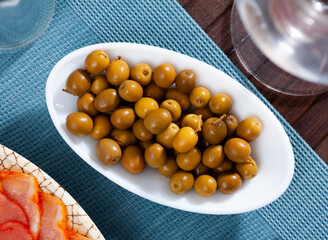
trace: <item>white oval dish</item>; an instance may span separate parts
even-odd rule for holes
[[[66,207],[67,211],[67,219],[66,223],[68,228],[90,239],[97,240],[103,240],[104,238],[99,230],[94,223],[78,203],[72,198],[68,192],[59,185],[56,181],[34,164],[20,155],[13,151],[0,144],[0,172],[4,171],[8,171],[19,172],[34,176],[38,180],[39,186],[40,191],[52,194],[62,200]]]
[[[239,83],[221,71],[203,62],[179,53],[156,47],[130,43],[104,43],[89,46],[79,49],[69,54],[60,60],[52,70],[48,78],[46,89],[47,106],[53,122],[59,133],[71,148],[87,163],[106,177],[122,187],[140,196],[160,204],[179,209],[192,212],[211,214],[229,214],[242,213],[260,208],[274,201],[286,190],[290,183],[294,172],[294,156],[288,137],[280,123],[271,111],[253,94]],[[127,172],[120,164],[110,167],[102,165],[96,157],[96,141],[89,136],[81,138],[71,135],[65,128],[66,117],[69,113],[77,111],[76,102],[77,98],[62,91],[68,76],[73,70],[84,67],[84,58],[95,49],[102,49],[109,55],[110,59],[120,56],[128,63],[130,67],[137,63],[144,62],[148,64],[153,68],[158,65],[164,63],[172,64],[177,72],[186,69],[193,69],[197,76],[197,85],[206,86],[212,93],[225,92],[233,98],[233,106],[232,111],[240,120],[250,116],[257,116],[263,122],[263,131],[259,138],[251,143],[252,151],[252,156],[259,166],[259,173],[254,179],[243,182],[242,188],[233,194],[225,195],[217,193],[208,198],[199,196],[193,189],[184,195],[177,195],[171,192],[168,186],[168,179],[158,174],[157,170],[148,167],[141,175],[133,175]]]

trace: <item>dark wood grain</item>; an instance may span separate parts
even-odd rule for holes
[[[230,19],[233,0],[177,0],[198,24],[203,28],[210,37],[222,50],[263,95],[295,129],[328,165],[328,92],[318,95],[304,97],[300,96],[292,96],[279,93],[267,87],[255,79],[243,66],[234,50],[233,44],[231,39],[230,26]]]

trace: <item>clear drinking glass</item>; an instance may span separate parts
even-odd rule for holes
[[[28,45],[34,41],[45,31],[49,24],[51,20],[54,10],[55,4],[55,0],[0,0],[0,49],[12,49],[22,47]]]
[[[238,56],[245,67],[253,76],[267,86],[284,93],[296,95],[310,95],[319,93],[328,90],[328,0],[235,0],[235,8],[232,13],[231,24],[232,39]],[[242,24],[238,23],[238,18],[241,20]],[[246,31],[241,28],[245,27]]]

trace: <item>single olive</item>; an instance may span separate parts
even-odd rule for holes
[[[163,101],[160,106],[161,108],[165,108],[166,109],[171,113],[172,117],[172,121],[176,121],[180,118],[181,114],[181,110],[182,111],[179,103],[176,101],[172,99],[168,99],[164,101]]]
[[[119,161],[120,161],[122,154],[120,146],[113,140],[108,138],[103,138],[97,142],[96,149],[96,153],[99,160],[104,164],[110,166],[114,165]]]
[[[194,178],[192,174],[188,172],[182,171],[176,171],[171,177],[169,182],[169,186],[172,192],[178,194],[184,194],[186,193],[193,187],[194,183]]]
[[[230,96],[224,93],[219,93],[214,95],[210,98],[210,99],[208,104],[211,111],[212,112],[215,114],[221,115],[229,112],[232,106],[232,100]]]
[[[128,79],[130,74],[130,70],[128,64],[124,61],[120,59],[117,59],[110,61],[108,68],[107,67],[106,74],[107,80],[110,84],[114,86],[118,86],[124,81]]]
[[[197,178],[195,181],[194,188],[197,194],[198,194],[201,196],[209,197],[215,193],[217,189],[217,182],[212,176],[208,175],[202,175],[198,177]]]
[[[68,131],[72,134],[76,136],[81,136],[79,137],[85,136],[91,133],[92,131],[93,125],[93,121],[91,117],[85,113],[81,112],[75,112],[70,114],[69,114],[66,119],[66,127]]]
[[[142,150],[138,147],[133,145],[127,147],[123,150],[123,154],[121,159],[121,163],[124,168],[130,173],[135,174],[139,174],[143,172],[146,166]]]
[[[170,178],[179,168],[176,162],[175,157],[176,156],[169,156],[166,161],[162,166],[157,169],[159,173],[160,174],[168,178]]]
[[[153,134],[158,134],[168,128],[168,127],[172,121],[172,117],[169,111],[163,108],[158,108],[148,113],[144,119],[144,124],[145,128]]]
[[[191,171],[195,169],[201,161],[201,154],[200,150],[197,147],[193,147],[190,151],[183,153],[179,153],[176,158],[176,161],[179,167],[184,170],[187,171]]]
[[[166,99],[171,99],[176,100],[179,104],[182,110],[183,111],[187,111],[189,109],[190,105],[189,95],[185,93],[180,92],[180,91],[175,88],[171,88],[169,89],[168,89],[165,95]]]
[[[94,119],[94,125],[92,131],[90,135],[93,139],[98,140],[102,139],[109,135],[112,129],[112,126],[109,117],[105,115],[101,114],[98,114]]]
[[[113,129],[111,132],[110,137],[114,140],[123,148],[127,146],[136,144],[137,142],[137,140],[134,134],[131,130],[125,129]]]
[[[196,83],[196,75],[194,72],[194,71],[187,69],[189,70],[183,70],[178,73],[176,78],[175,81],[176,87],[180,92],[187,93],[191,92],[194,87],[195,87]]]
[[[154,140],[149,140],[151,141],[142,141],[138,143],[138,146],[143,150],[144,150],[150,145],[154,143]]]
[[[217,177],[217,176],[223,172],[232,171],[234,168],[234,163],[230,160],[226,158],[221,162],[221,164],[216,167],[211,169],[213,176]]]
[[[202,161],[204,165],[210,168],[214,168],[220,165],[224,159],[224,154],[223,149],[221,145],[212,145],[205,149],[202,156]]]
[[[109,58],[107,54],[102,50],[95,50],[88,55],[85,60],[84,65],[87,71],[92,74],[98,74],[102,72],[108,67],[109,63]]]
[[[208,141],[211,144],[218,144],[222,141],[223,141],[227,134],[227,128],[224,122],[220,119],[216,117],[213,117],[208,119],[204,122],[202,132],[203,136],[207,142]]]
[[[120,84],[118,91],[121,98],[129,102],[135,102],[139,100],[142,97],[143,93],[143,89],[141,85],[137,82],[133,80],[126,80]]]
[[[210,93],[208,89],[204,87],[197,87],[193,89],[190,95],[190,101],[192,105],[196,108],[205,108],[207,105],[209,101],[210,97]]]
[[[181,125],[181,127],[189,126],[195,130],[196,132],[200,131],[203,124],[203,123],[202,119],[200,115],[191,114],[187,114],[183,119]]]
[[[253,178],[257,175],[258,171],[258,167],[255,161],[249,156],[247,160],[245,162],[241,163],[236,163],[236,169],[243,179],[248,180]]]
[[[166,162],[167,158],[167,154],[165,150],[161,145],[157,143],[153,143],[146,148],[144,155],[145,160],[148,165],[153,168],[158,168],[160,167]]]
[[[221,193],[226,194],[230,194],[234,192],[240,188],[242,184],[242,180],[239,174],[235,172],[224,172],[220,174],[217,179],[218,189]]]
[[[153,75],[153,79],[155,83],[159,86],[163,88],[169,88],[174,82],[176,77],[176,73],[172,65],[168,64],[161,64],[154,69]]]
[[[192,112],[193,114],[200,115],[202,116],[202,120],[205,122],[207,119],[216,116],[210,111],[211,110],[207,107],[203,108],[195,108]]]
[[[77,101],[77,108],[79,112],[83,112],[87,114],[92,117],[96,116],[99,112],[98,111],[94,106],[94,101],[95,97],[90,93],[83,94],[85,95],[79,97]]]
[[[98,76],[94,76],[93,81],[91,85],[90,90],[94,95],[97,95],[102,91],[110,87],[110,86],[107,80],[104,76],[100,75],[96,75]]]
[[[88,92],[89,88],[90,90],[91,82],[91,78],[89,74],[84,70],[80,69],[76,69],[78,70],[74,70],[68,77],[66,81],[66,87],[65,91],[72,94],[76,96],[81,96]]]
[[[168,149],[172,149],[173,148],[172,144],[174,136],[176,135],[180,128],[174,123],[170,123],[169,127],[158,134],[156,136],[156,142],[160,143],[163,146]]]
[[[140,83],[142,86],[146,86],[147,85],[151,82],[152,76],[152,71],[151,67],[147,64],[143,63],[139,63],[134,66],[133,67],[131,70],[131,79],[136,81]]]
[[[232,114],[227,114],[226,117],[223,118],[223,122],[224,122],[227,128],[227,136],[232,136],[235,132],[235,131],[238,126],[238,119]]]
[[[191,127],[187,126],[180,129],[176,135],[174,137],[172,143],[173,148],[180,153],[188,152],[194,148],[198,141],[198,136],[195,132]]]
[[[118,106],[120,102],[120,98],[116,90],[111,88],[110,89],[106,89],[102,91],[95,97],[94,104],[95,108],[100,112],[106,113],[110,113],[112,111]]]
[[[193,170],[193,174],[195,178],[201,175],[208,174],[210,173],[210,168],[206,167],[202,162],[200,162],[197,167]]]
[[[135,114],[133,109],[128,107],[123,106],[115,109],[111,115],[111,122],[114,127],[120,129],[125,129],[130,128],[133,124],[135,120]]]
[[[254,117],[249,117],[240,122],[236,130],[236,135],[241,138],[245,139],[246,141],[250,142],[254,140],[259,136],[262,131],[262,124],[260,120],[258,118]]]
[[[157,101],[161,101],[165,96],[166,90],[158,86],[153,82],[150,83],[150,84],[145,87],[144,92],[144,97],[148,97],[153,99]]]
[[[244,140],[240,138],[231,138],[225,143],[224,148],[224,152],[227,157],[232,161],[237,163],[241,163],[245,161],[249,156],[251,153],[251,148],[249,144]]]
[[[142,98],[138,100],[135,104],[135,107],[134,107],[136,115],[141,118],[144,119],[149,112],[159,108],[159,106],[156,100],[153,99],[148,97],[142,97]]]
[[[144,126],[144,120],[142,119],[138,119],[133,125],[132,129],[134,134],[138,140],[145,142],[149,141],[153,138],[153,134],[147,130]]]

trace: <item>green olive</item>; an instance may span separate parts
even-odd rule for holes
[[[232,114],[227,114],[226,117],[223,118],[223,122],[224,122],[227,128],[227,136],[232,136],[235,132],[235,131],[238,126],[238,119]]]
[[[201,153],[200,151],[196,146],[189,151],[184,153],[179,153],[176,158],[176,161],[179,167],[183,170],[187,171],[191,171],[195,169],[201,161]]]
[[[211,111],[212,112],[215,114],[221,115],[229,112],[232,106],[232,100],[230,96],[224,93],[219,93],[214,95],[210,98],[210,99],[208,104]]]
[[[187,93],[191,92],[194,87],[195,87],[196,83],[196,75],[194,72],[194,71],[187,69],[189,70],[183,70],[179,72],[175,80],[176,86],[176,87],[180,92]]]
[[[173,139],[179,130],[180,128],[174,123],[170,123],[169,127],[163,131],[156,135],[156,142],[160,143],[163,146],[168,149],[172,149],[173,147],[172,145]]]
[[[111,132],[110,137],[114,140],[123,148],[127,146],[136,144],[137,142],[137,140],[134,134],[131,130],[125,129],[113,129]]]
[[[110,89],[106,89],[102,91],[95,97],[94,104],[95,108],[100,112],[106,113],[110,113],[112,111],[118,106],[120,102],[120,98],[116,90],[111,88]]]
[[[234,192],[240,188],[242,184],[242,180],[239,174],[235,172],[224,172],[220,174],[217,179],[218,187],[219,191],[224,194],[230,194]]]
[[[236,169],[243,179],[248,180],[253,178],[257,175],[258,171],[258,167],[255,161],[250,157],[244,162],[242,163],[237,163],[236,165]]]
[[[168,178],[170,178],[179,168],[176,162],[175,157],[176,156],[169,156],[166,161],[162,166],[157,169],[160,174]]]
[[[189,126],[195,130],[196,132],[200,131],[203,124],[203,123],[202,119],[200,115],[191,114],[187,114],[183,119],[181,125],[181,127]]]
[[[104,138],[100,140],[99,140],[96,146],[96,153],[98,157],[99,160],[104,164],[110,166],[114,165],[119,161],[120,161],[122,154],[120,146],[113,140],[112,139]]]
[[[110,86],[107,80],[104,76],[100,75],[96,75],[98,76],[94,76],[93,81],[91,85],[90,90],[94,95],[97,95],[102,91],[110,87]]]
[[[188,172],[180,171],[176,171],[171,177],[169,182],[169,186],[172,192],[178,194],[184,194],[186,193],[193,187],[194,183],[194,178],[192,174]]]
[[[144,97],[148,97],[153,99],[159,102],[160,101],[165,97],[166,90],[158,86],[153,82],[150,83],[150,84],[145,87],[144,92]]]
[[[223,121],[220,119],[216,117],[213,117],[208,119],[204,122],[202,132],[203,136],[207,142],[208,141],[211,144],[218,144],[223,141],[227,134],[227,128]]]
[[[96,50],[92,52],[86,57],[84,64],[87,71],[92,74],[98,74],[104,71],[108,67],[109,63],[109,58],[107,54],[102,50]]]
[[[133,67],[131,70],[131,79],[136,81],[140,83],[142,86],[146,86],[147,85],[151,82],[152,76],[152,71],[151,67],[147,64],[143,63],[139,63],[134,66]]]
[[[181,110],[182,111],[179,103],[176,101],[172,99],[168,99],[164,101],[163,101],[160,106],[161,108],[165,108],[166,109],[171,113],[172,117],[172,121],[176,121],[180,118],[181,114]]]
[[[98,114],[94,119],[94,125],[92,131],[90,135],[93,139],[98,140],[102,139],[109,135],[112,129],[112,126],[109,117],[105,115],[101,114]]]
[[[172,65],[168,64],[161,64],[154,69],[153,75],[153,79],[156,84],[160,87],[165,88],[169,88],[174,82],[176,77],[176,73]]]
[[[224,159],[224,154],[223,149],[221,145],[212,145],[205,149],[202,156],[202,161],[204,165],[210,168],[214,168],[220,165]]]
[[[259,136],[262,131],[262,124],[260,120],[258,118],[254,117],[249,117],[240,122],[240,123],[237,128],[236,133],[237,136],[244,139],[249,142],[253,141],[254,140]]]
[[[128,64],[124,61],[120,59],[117,59],[110,61],[108,68],[107,67],[106,74],[107,80],[110,84],[114,86],[118,86],[124,81],[128,79],[130,74],[130,70]]]
[[[66,87],[65,91],[72,94],[76,96],[81,96],[88,92],[89,88],[90,90],[91,82],[91,78],[89,74],[84,70],[80,69],[76,69],[78,70],[73,71],[68,77],[66,81]]]
[[[83,94],[85,95],[79,97],[77,101],[77,108],[79,112],[83,112],[87,114],[92,117],[96,116],[99,112],[98,111],[94,106],[94,101],[95,97],[90,93]]]
[[[135,102],[139,100],[143,95],[143,89],[141,85],[137,82],[133,80],[126,80],[120,84],[119,89],[118,91],[121,98],[129,102]]]
[[[144,119],[144,125],[147,130],[153,134],[158,134],[168,128],[168,127],[172,121],[172,117],[169,111],[163,108],[158,108],[160,109],[156,109],[148,113]]]
[[[251,148],[249,144],[244,140],[240,138],[231,138],[225,143],[224,148],[224,152],[227,157],[232,161],[237,163],[241,163],[245,161],[246,161],[251,153]]]
[[[208,89],[204,87],[197,87],[193,89],[190,95],[190,101],[192,105],[196,108],[205,108],[207,105],[209,101],[210,97],[210,93]]]
[[[167,154],[165,150],[160,144],[156,143],[149,145],[146,149],[144,155],[145,160],[148,165],[153,168],[158,168],[160,167],[166,162],[167,158]]]
[[[197,194],[198,194],[201,196],[209,197],[215,193],[217,189],[217,182],[212,176],[208,175],[202,175],[198,177],[197,178],[195,181],[194,188]]]
[[[175,88],[171,88],[169,89],[168,89],[165,95],[166,99],[171,99],[176,100],[179,104],[182,110],[183,111],[187,111],[189,109],[190,105],[189,95],[185,93],[183,93],[179,91]]]
[[[68,131],[72,134],[76,136],[80,136],[80,137],[88,135],[92,132],[93,125],[93,121],[90,116],[84,113],[80,112],[76,112],[69,114],[66,119],[66,127]]]
[[[154,110],[159,108],[159,106],[156,100],[153,99],[148,97],[144,97],[140,99],[135,103],[135,107],[134,107],[136,115],[141,118],[144,119],[148,113]]]
[[[144,142],[150,141],[153,137],[153,134],[147,130],[144,126],[144,120],[142,119],[138,119],[133,125],[133,132],[137,139]]]
[[[111,115],[111,122],[114,127],[120,129],[125,129],[129,128],[134,124],[135,118],[135,114],[133,109],[128,107],[122,106],[123,107],[116,108]]]
[[[121,159],[121,163],[122,165],[129,173],[134,174],[139,174],[143,172],[146,166],[142,150],[138,147],[133,145],[131,146],[129,146],[124,149],[123,154]]]
[[[181,153],[187,152],[193,149],[197,143],[198,141],[198,136],[195,132],[191,127],[187,126],[188,127],[184,127],[179,130],[174,137],[172,143],[173,148],[178,152]]]

